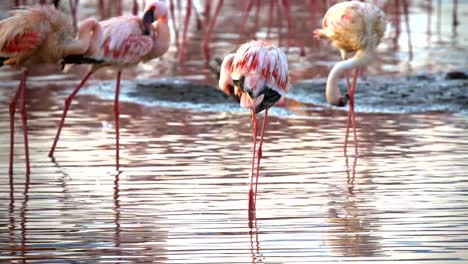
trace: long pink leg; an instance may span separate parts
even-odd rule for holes
[[[261,5],[261,1],[259,0],[257,0],[256,3],[255,15],[254,30],[252,31],[256,32],[258,28],[258,22],[260,9]]]
[[[72,20],[73,26],[76,31],[77,27],[77,1],[79,0],[69,0],[70,11],[72,15]]]
[[[203,11],[205,18],[205,24],[209,24],[210,23],[211,15],[211,8],[212,0],[205,0],[204,11]]]
[[[137,0],[133,0],[132,13],[133,15],[137,15],[138,13],[138,8],[139,10],[138,6],[138,2]]]
[[[49,157],[53,157],[54,152],[56,147],[56,145],[60,136],[61,131],[63,127],[66,116],[72,101],[75,96],[85,83],[91,75],[93,72],[91,71],[87,73],[87,74],[82,80],[80,83],[67,98],[64,103],[64,108],[58,130],[51,148],[48,155]]]
[[[105,19],[106,15],[105,8],[105,4],[104,0],[99,0],[98,2],[98,6],[100,17],[101,19]]]
[[[352,114],[350,110],[348,112],[348,116],[346,126],[346,132],[344,146],[344,153],[345,157],[347,153],[347,148],[349,133],[350,124],[351,120],[351,116]],[[351,86],[349,78],[349,71],[346,71],[346,76],[347,92],[349,99],[351,105],[350,93],[351,91]]]
[[[358,145],[355,122],[354,100],[354,95],[356,84],[357,78],[359,73],[359,69],[357,67],[354,72],[354,74],[352,86],[350,92],[350,104],[351,120],[353,129],[353,133],[355,152],[356,157],[358,154]]]
[[[270,36],[270,33],[272,25],[273,15],[273,9],[275,1],[276,0],[270,0],[269,3],[268,12],[269,16],[268,17],[267,34],[267,38],[271,37]]]
[[[184,60],[186,44],[188,28],[189,23],[191,14],[191,7],[192,2],[191,0],[187,0],[186,15],[184,19],[184,22],[182,36],[182,41],[181,46],[179,52],[179,61],[181,62]]]
[[[267,121],[268,108],[266,109],[265,110],[264,118],[263,120],[261,134],[260,141],[257,154],[257,160],[256,175],[255,190],[254,195],[255,193],[254,202],[256,206],[257,191],[259,174],[260,163],[262,156],[262,147],[263,143],[264,133],[266,127]]]
[[[23,86],[24,85],[23,78],[21,78],[18,88],[11,102],[9,107],[10,119],[10,146],[9,167],[9,174],[13,174],[13,164],[14,144],[14,116],[16,109],[16,105]]]
[[[175,41],[177,48],[179,45],[179,30],[176,23],[175,15],[174,2],[173,0],[169,0],[169,7],[171,19],[175,35]]]
[[[219,0],[216,7],[214,16],[211,19],[208,28],[207,32],[204,37],[203,46],[203,48],[205,56],[205,60],[208,62],[210,59],[209,45],[208,44],[216,22],[216,20],[219,14],[221,8],[223,4],[223,0]]]
[[[255,209],[254,197],[253,188],[254,171],[255,161],[256,148],[257,134],[257,122],[254,109],[252,109],[251,113],[251,117],[253,125],[253,142],[254,140],[253,147],[252,168],[251,173],[251,177],[249,193],[249,209],[248,207],[249,221],[253,220],[252,219],[253,213]]]
[[[28,73],[29,72],[25,71],[24,70],[22,79],[23,78],[22,82],[23,84],[21,90],[21,112],[23,131],[25,149],[26,169],[26,175],[29,175],[30,173],[29,152],[28,139],[27,118],[27,114],[25,105],[26,97],[26,80]]]
[[[119,167],[119,112],[120,114],[119,105],[119,99],[120,87],[121,71],[118,71],[117,74],[116,88],[115,92],[114,105],[114,113],[115,123],[116,143],[116,168],[118,171]]]
[[[246,4],[244,8],[242,20],[243,21],[241,27],[239,37],[239,43],[241,42],[243,38],[242,38],[244,34],[245,26],[247,22],[247,18],[250,11],[253,5],[253,0],[249,0]]]
[[[123,12],[122,5],[122,0],[117,0],[116,4],[116,8],[117,16],[121,16]]]
[[[289,41],[293,39],[297,39],[296,36],[297,35],[296,31],[292,22],[292,18],[290,13],[291,11],[291,5],[289,0],[282,0],[283,5],[285,9],[285,13],[287,18],[288,30],[288,49],[290,45]],[[303,44],[301,42],[300,47],[300,56],[305,56],[305,48]]]

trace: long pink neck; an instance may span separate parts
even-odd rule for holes
[[[361,67],[368,63],[373,53],[365,50],[359,50],[353,57],[347,60],[341,61],[335,64],[328,76],[326,88],[326,94],[327,102],[332,105],[340,106],[344,106],[348,100],[342,95],[338,85],[339,78],[343,76],[346,71],[351,70],[358,67]]]
[[[97,20],[93,18],[90,18],[81,23],[79,27],[77,39],[73,41],[66,47],[65,51],[65,55],[81,55],[87,53],[92,46],[92,45],[96,45],[97,38],[102,38],[102,30]]]
[[[155,31],[154,43],[153,48],[151,52],[151,57],[152,55],[154,59],[155,58],[159,57],[166,53],[169,48],[170,44],[170,29],[168,25],[168,22],[166,18],[162,18],[157,21],[157,22],[155,26],[156,30]]]
[[[224,59],[221,65],[220,75],[219,84],[219,88],[225,92],[226,94],[230,94],[230,88],[234,85],[231,77],[231,73],[230,69],[235,56],[234,52],[231,54],[227,55]]]

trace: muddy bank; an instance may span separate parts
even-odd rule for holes
[[[433,111],[462,112],[468,112],[468,80],[461,78],[451,79],[446,76],[416,76],[412,77],[374,77],[363,80],[358,80],[355,94],[356,100],[356,111],[364,112],[407,113]],[[326,81],[325,79],[300,82],[292,86],[289,97],[303,102],[321,105],[327,105],[324,93]],[[343,81],[339,85],[345,93],[345,84]]]
[[[463,78],[451,79],[442,76],[435,76],[393,77],[374,77],[363,80],[358,80],[356,92],[356,111],[362,112],[403,113],[410,113],[432,111],[440,111],[468,113],[468,80]],[[224,94],[213,86],[202,84],[194,84],[188,81],[182,81],[170,79],[154,81],[150,80],[140,81],[135,84],[133,89],[126,89],[122,90],[127,100],[148,104],[165,105],[171,107],[188,107],[203,108],[223,105],[226,110],[232,110],[239,107],[236,100]],[[325,89],[326,79],[303,81],[292,85],[287,96],[288,100],[296,101],[306,106],[311,105],[329,107],[325,98]],[[112,85],[108,87],[106,85],[100,89],[113,89]],[[343,93],[345,89],[344,82],[340,82]]]

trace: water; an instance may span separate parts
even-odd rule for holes
[[[409,111],[397,111],[385,104],[367,110],[369,96],[357,95],[357,122],[360,156],[342,157],[346,111],[331,108],[300,93],[295,80],[287,106],[272,109],[264,144],[257,209],[257,218],[253,227],[248,226],[247,201],[251,154],[251,126],[248,112],[239,109],[236,103],[225,99],[215,104],[210,96],[187,100],[188,95],[169,100],[141,94],[138,84],[153,78],[170,77],[162,81],[185,80],[213,85],[214,78],[207,69],[196,71],[203,63],[194,54],[182,68],[176,69],[172,51],[162,62],[153,62],[125,72],[121,105],[121,172],[115,171],[115,141],[112,94],[114,71],[101,71],[75,99],[53,159],[47,157],[61,113],[63,101],[77,83],[80,73],[64,75],[52,74],[50,69],[38,70],[28,82],[28,118],[32,174],[26,178],[20,116],[16,114],[15,172],[12,178],[7,174],[9,141],[8,105],[17,83],[14,71],[3,69],[0,99],[0,262],[77,263],[331,263],[341,262],[468,263],[468,162],[468,118],[462,106],[433,112],[430,107]],[[301,70],[300,61],[291,58],[292,74],[298,82],[322,66],[325,74],[324,60]],[[418,57],[428,51],[415,46],[412,66],[419,65],[431,76],[441,69],[432,69]],[[444,58],[446,69],[466,69],[466,62]],[[404,55],[401,60],[374,64],[385,70],[407,62]],[[430,42],[452,52],[463,51],[467,46],[450,48],[451,44]],[[370,69],[367,75],[391,76],[396,73]],[[325,58],[330,62],[340,57],[337,53]],[[383,50],[380,58],[397,55]],[[317,99],[320,92],[312,89],[310,96]],[[401,77],[418,70],[395,74]],[[418,10],[414,4],[410,10]]]

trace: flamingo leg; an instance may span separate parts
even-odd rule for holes
[[[244,32],[245,26],[247,22],[247,18],[250,11],[253,5],[253,0],[249,0],[246,4],[244,8],[242,21],[243,21],[242,25],[241,26],[239,37],[239,43],[241,42],[242,38],[243,35],[244,37]]]
[[[120,114],[119,105],[119,99],[120,87],[121,71],[118,71],[117,74],[116,88],[115,92],[114,105],[114,112],[115,124],[116,144],[116,169],[119,170],[119,112]]]
[[[99,14],[101,19],[105,19],[106,16],[105,11],[105,4],[104,0],[99,0],[98,3]]]
[[[76,33],[77,30],[77,23],[78,25],[77,18],[77,9],[79,0],[70,0],[69,4],[70,6],[70,10],[72,14],[72,18],[73,26]]]
[[[116,8],[117,16],[121,16],[123,12],[122,5],[122,0],[117,0],[116,4]]]
[[[137,0],[133,0],[132,13],[134,15],[138,15],[138,8],[139,10],[138,6],[138,2]]]
[[[257,122],[254,109],[252,109],[251,116],[252,121],[253,125],[253,154],[252,161],[251,178],[249,192],[249,209],[248,207],[249,221],[253,220],[252,219],[253,213],[255,209],[254,197],[253,188],[254,171],[256,150],[257,132]]]
[[[179,30],[176,24],[175,13],[174,5],[174,1],[172,0],[170,0],[169,3],[170,14],[173,27],[175,35],[175,41],[177,48],[179,44]]]
[[[23,77],[20,81],[18,88],[11,102],[9,107],[10,121],[10,146],[9,167],[9,174],[11,175],[13,172],[13,164],[14,144],[14,117],[16,109],[16,105],[23,86],[24,85],[23,81]]]
[[[348,114],[348,116],[346,126],[346,132],[344,146],[344,154],[346,157],[347,152],[347,148],[349,133],[350,124],[351,120],[351,112],[349,109]],[[349,76],[349,71],[346,71],[346,80],[347,90],[348,98],[349,96],[350,98],[351,86]],[[349,98],[350,102],[350,106],[351,104],[351,99]]]
[[[267,124],[267,119],[268,109],[269,108],[265,109],[264,120],[263,118],[262,128],[261,132],[260,141],[257,153],[257,164],[256,173],[255,190],[254,195],[255,193],[254,202],[256,206],[258,182],[259,175],[260,163],[262,156],[262,148],[264,136],[265,129]]]
[[[72,101],[75,96],[85,83],[91,75],[94,72],[90,71],[89,71],[85,77],[84,77],[80,83],[67,98],[64,103],[64,109],[62,114],[60,123],[52,146],[50,150],[48,156],[52,158],[56,147],[56,145],[60,136],[61,131],[63,127],[66,116]]]
[[[204,37],[203,46],[203,48],[205,56],[205,60],[208,62],[210,59],[209,46],[208,44],[218,16],[221,8],[223,4],[223,0],[219,0],[216,7],[214,16],[210,19],[209,24],[207,31],[207,32]]]
[[[359,69],[357,67],[354,71],[353,81],[352,86],[350,92],[350,103],[351,117],[351,121],[353,129],[353,133],[355,152],[356,157],[358,154],[358,143],[357,139],[356,128],[355,123],[356,123],[355,119],[354,102],[354,93],[355,91],[357,78],[359,73]]]
[[[29,72],[25,71],[24,70],[22,78],[21,97],[21,115],[22,119],[23,133],[25,149],[26,169],[26,175],[29,175],[30,173],[29,152],[28,139],[27,118],[27,114],[25,105],[26,93],[26,80],[28,73]]]
[[[182,41],[181,46],[179,52],[179,61],[182,62],[184,58],[185,54],[186,42],[187,38],[188,26],[190,19],[192,6],[192,2],[191,0],[187,0],[186,15],[184,19],[183,29],[182,36]]]
[[[254,30],[252,31],[256,32],[258,28],[258,24],[259,14],[261,6],[261,1],[259,0],[257,0],[256,3],[255,15]]]
[[[276,0],[270,0],[269,2],[268,15],[269,13],[268,19],[267,34],[267,38],[269,38],[270,37],[270,33],[272,25],[273,15],[273,9],[275,1]]]

